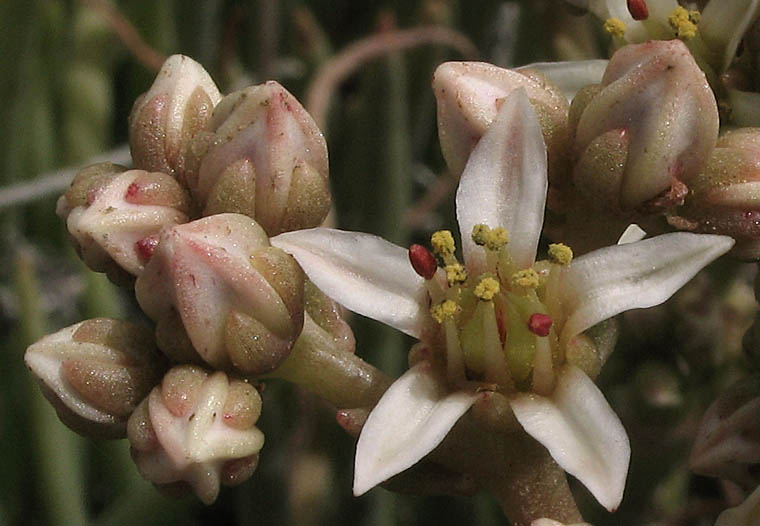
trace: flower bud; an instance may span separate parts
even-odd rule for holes
[[[72,429],[86,436],[105,438],[124,438],[127,420],[137,405],[158,382],[163,372],[163,361],[156,349],[152,332],[142,327],[123,321],[98,318],[81,322],[45,337],[27,349],[24,358],[26,364],[38,380],[43,393],[55,408],[61,420]]]
[[[757,486],[760,482],[758,467],[760,463],[760,421],[757,417],[760,406],[760,377],[752,376],[736,383],[718,398],[708,409],[701,423],[689,461],[691,469],[698,474],[728,479],[747,489]]]
[[[742,128],[721,134],[705,168],[690,184],[691,192],[684,207],[678,210],[678,216],[669,219],[676,227],[693,231],[729,235],[737,241],[731,254],[744,259],[760,260],[760,164],[760,128]]]
[[[569,105],[563,93],[535,70],[514,71],[479,62],[447,62],[438,67],[433,76],[433,87],[437,102],[438,131],[443,155],[451,172],[458,176],[462,173],[470,153],[493,120],[506,97],[517,88],[524,88],[541,124],[547,149],[550,182],[562,181],[568,157],[569,137],[567,122]]]
[[[207,132],[198,137],[193,146],[194,161],[192,174],[188,174],[188,183],[196,200],[202,204],[204,215],[231,212],[244,214],[255,219],[271,237],[282,232],[317,226],[323,221],[330,208],[327,148],[322,134],[311,117],[295,98],[278,83],[271,81],[264,84],[247,88],[224,97],[215,110]]]
[[[292,257],[281,250],[271,246],[263,229],[250,218],[239,214],[218,214],[189,223],[165,229],[153,256],[134,286],[137,300],[147,315],[157,322],[158,347],[173,359],[185,361],[192,356],[220,369],[233,368],[245,374],[263,374],[276,368],[288,355],[303,326],[304,273]]]
[[[129,419],[127,430],[133,458],[142,476],[159,487],[170,489],[192,489],[201,501],[207,504],[213,503],[218,495],[221,483],[231,487],[249,479],[257,465],[259,452],[264,444],[264,434],[254,426],[260,416],[262,402],[258,391],[247,382],[231,378],[219,371],[211,373],[197,367],[185,365],[173,368],[165,376],[160,386],[154,388],[138,407]]]
[[[575,167],[572,181],[589,203],[613,211],[638,211],[650,213],[681,204],[688,190],[687,186],[705,165],[717,138],[719,121],[716,101],[704,75],[683,42],[672,39],[625,46],[613,55],[602,79],[601,88],[587,90],[577,96],[571,109],[571,120],[577,119],[574,142]]]
[[[127,281],[120,277],[126,273],[139,276],[152,253],[159,231],[165,226],[187,222],[190,212],[190,199],[184,189],[172,178],[165,174],[140,170],[123,171],[122,167],[108,163],[102,163],[85,168],[77,174],[69,189],[58,201],[57,214],[66,220],[68,230],[83,261],[93,270],[107,273],[114,282]]]
[[[166,60],[149,91],[139,97],[134,104],[129,119],[130,145],[135,168],[170,174],[183,183],[184,178],[186,152],[193,137],[206,126],[211,117],[214,108],[221,98],[221,94],[211,78],[202,66],[188,57],[181,55],[173,55]]]

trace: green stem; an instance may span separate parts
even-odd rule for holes
[[[83,440],[63,426],[59,421],[54,411],[40,393],[29,384],[27,390],[32,420],[32,435],[37,455],[37,477],[41,499],[46,504],[49,524],[71,525],[86,524],[86,513],[84,489],[84,478],[81,459],[83,448]],[[28,252],[20,250],[16,262],[16,280],[17,292],[21,306],[21,326],[24,343],[28,344],[42,337],[45,333],[46,319],[39,302],[40,288],[32,258]]]
[[[469,418],[465,417],[457,423],[444,441],[431,455],[431,459],[451,469],[471,474],[496,497],[513,526],[529,526],[533,520],[544,517],[553,519],[566,524],[583,521],[570,490],[564,471],[557,465],[544,447],[523,432],[501,433],[489,433],[478,426]]]
[[[307,318],[303,331],[287,360],[276,370],[270,376],[284,379],[303,387],[340,408],[373,407],[392,381],[386,375],[354,354],[339,349],[331,337],[313,322]]]

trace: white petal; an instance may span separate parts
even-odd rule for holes
[[[421,362],[409,370],[391,385],[370,414],[363,428],[357,444],[353,493],[358,496],[391,477],[411,467],[438,446],[458,420],[475,402],[479,394],[473,391],[449,391],[445,379],[434,371],[428,362]]]
[[[580,89],[588,85],[601,83],[602,77],[609,61],[604,59],[593,59],[589,60],[554,62],[540,62],[518,67],[517,71],[525,69],[532,69],[540,72],[561,90],[570,102]]]
[[[456,206],[465,259],[468,267],[477,273],[484,265],[484,251],[471,240],[472,229],[477,224],[484,224],[490,227],[505,227],[510,233],[510,252],[515,262],[521,268],[533,265],[543,220],[547,188],[547,169],[546,150],[540,125],[524,89],[516,89],[508,96],[498,114],[471,154],[461,178],[456,197]]]
[[[561,371],[555,392],[548,398],[533,394],[520,394],[510,402],[517,419],[528,434],[545,446],[553,458],[563,469],[583,483],[600,503],[610,511],[614,511],[621,502],[630,458],[630,447],[627,435],[620,421],[608,404],[602,393],[583,371],[574,366],[568,365]]]
[[[747,29],[757,16],[760,5],[760,0],[713,0],[707,4],[702,13],[699,25],[699,33],[711,49],[720,56],[721,60],[719,73],[726,70],[734,59],[738,45]]]
[[[428,313],[428,298],[423,278],[417,275],[409,262],[407,250],[374,235],[324,228],[316,228],[283,233],[271,239],[271,244],[293,255],[310,279],[327,295],[350,310],[384,323],[417,338]]]
[[[678,232],[659,236],[638,242],[608,247],[587,254],[573,261],[571,265],[562,269],[560,279],[552,280],[551,285],[557,288],[546,293],[554,296],[561,307],[565,320],[562,326],[561,341],[564,342],[598,323],[627,310],[655,306],[665,301],[705,266],[731,248],[734,242],[731,238],[724,236]]]
[[[617,242],[617,245],[621,245],[640,241],[646,237],[646,232],[637,225],[631,223],[621,235]]]
[[[760,487],[757,487],[745,500],[742,504],[736,507],[728,509],[721,513],[714,526],[756,526],[760,521]]]

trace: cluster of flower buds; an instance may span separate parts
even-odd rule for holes
[[[309,338],[329,341],[339,353],[353,353],[353,335],[334,304],[306,280],[295,258],[269,243],[269,235],[320,225],[330,208],[327,151],[323,135],[297,100],[275,81],[251,87],[223,97],[206,71],[190,58],[178,55],[168,58],[151,88],[136,101],[128,122],[134,170],[106,162],[82,169],[58,203],[58,214],[64,219],[79,254],[91,269],[106,273],[116,284],[133,285],[139,305],[155,323],[155,332],[121,321],[98,319],[85,321],[42,339],[27,349],[26,361],[64,423],[88,437],[122,438],[128,433],[136,465],[145,478],[166,489],[191,488],[205,504],[215,500],[221,484],[234,485],[247,479],[255,470],[264,435],[254,427],[261,410],[261,399],[255,387],[243,380],[273,373],[289,357],[308,320]],[[314,368],[295,360],[284,375],[313,382]],[[163,376],[170,363],[176,366]]]

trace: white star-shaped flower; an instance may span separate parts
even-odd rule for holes
[[[722,236],[675,233],[601,249],[573,260],[569,248],[556,244],[550,251],[550,261],[535,261],[547,191],[546,152],[539,123],[523,89],[516,90],[506,98],[496,118],[473,151],[461,178],[455,201],[465,264],[457,262],[452,236],[446,231],[434,234],[433,243],[446,268],[438,269],[426,249],[409,251],[369,234],[321,228],[284,233],[272,239],[272,244],[294,255],[312,281],[326,294],[353,311],[385,323],[423,341],[432,351],[432,359],[418,362],[389,388],[367,419],[357,445],[354,492],[357,496],[409,467],[433,450],[485,390],[497,390],[508,398],[515,415],[527,433],[544,445],[560,466],[581,481],[607,509],[616,509],[622,498],[630,454],[629,440],[617,416],[584,370],[568,362],[566,351],[585,330],[623,311],[656,305],[667,299],[705,265],[731,248],[733,240]]]

